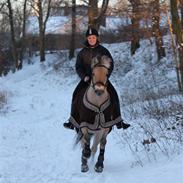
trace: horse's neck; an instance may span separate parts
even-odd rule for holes
[[[87,91],[87,98],[90,103],[95,105],[99,107],[108,99],[109,95],[106,89],[103,94],[99,96],[97,95],[96,94],[93,88],[90,86]]]

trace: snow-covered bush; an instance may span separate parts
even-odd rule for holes
[[[168,39],[165,37],[165,44],[167,56],[157,63],[155,44],[151,45],[146,41],[141,41],[141,47],[137,50],[136,54],[131,57],[128,55],[124,56],[120,56],[118,63],[116,63],[117,67],[113,81],[117,87],[120,94],[120,98],[122,115],[125,121],[131,124],[131,127],[126,131],[122,133],[117,131],[117,135],[120,137],[122,146],[128,146],[134,156],[136,163],[142,166],[145,160],[149,160],[150,161],[158,159],[159,154],[162,154],[167,157],[171,157],[172,154],[178,154],[182,150],[181,148],[183,144],[183,96],[179,93],[178,89],[175,66],[173,62],[172,53]],[[128,72],[123,72],[129,67]]]
[[[4,107],[7,103],[7,92],[3,91],[0,91],[0,111],[1,113]]]

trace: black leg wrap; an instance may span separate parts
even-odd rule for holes
[[[84,157],[82,157],[81,171],[82,172],[86,172],[90,169],[89,168],[87,164],[87,159]]]
[[[86,158],[82,156],[81,161],[82,161],[82,165],[86,165],[87,163],[87,158]]]
[[[95,168],[94,168],[96,172],[101,173],[103,170],[104,166],[103,162],[104,158],[104,156],[101,156],[99,155],[97,163],[95,164]]]
[[[86,143],[82,152],[82,157],[89,158],[90,158],[91,154],[91,150],[89,145],[87,144]]]
[[[87,164],[87,158],[85,156],[84,158],[82,154],[81,162],[82,160],[81,168],[81,172],[86,172],[90,169],[89,168]]]
[[[103,161],[104,163],[104,154],[105,150],[104,149],[100,149],[100,154],[99,154],[97,163],[95,165],[95,171],[99,173],[101,173],[103,170],[104,166]]]
[[[105,150],[106,149],[100,149],[100,154],[98,155],[104,156]]]
[[[101,166],[103,167],[104,156],[103,155],[99,155],[97,163]]]

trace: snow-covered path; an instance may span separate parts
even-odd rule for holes
[[[8,113],[0,113],[0,183],[83,183],[87,182],[97,183],[101,182],[106,183],[114,182],[119,183],[123,182],[128,183],[181,183],[183,179],[182,171],[183,167],[183,158],[180,156],[169,162],[162,160],[163,165],[160,162],[155,164],[146,164],[143,168],[137,165],[132,167],[134,163],[129,149],[123,149],[116,137],[115,130],[109,135],[105,158],[105,168],[103,174],[98,174],[93,170],[94,162],[89,161],[90,167],[89,173],[80,173],[80,162],[81,150],[79,146],[74,148],[73,145],[75,135],[74,131],[67,130],[62,127],[63,122],[68,118],[70,110],[70,104],[72,92],[78,80],[75,75],[65,79],[64,74],[56,73],[48,68],[43,68],[38,64],[24,68],[24,70],[0,79],[2,89],[8,91],[9,100],[8,101]]]

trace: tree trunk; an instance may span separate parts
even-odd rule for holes
[[[44,62],[45,60],[45,35],[44,30],[40,29],[39,39],[40,41],[39,40],[40,44],[40,62]]]
[[[44,34],[44,30],[43,15],[42,4],[41,0],[38,0],[37,4],[38,8],[38,13],[39,29],[39,42],[40,58],[40,62],[44,62],[45,60],[45,45],[44,41],[45,43]]]
[[[100,13],[98,10],[98,0],[89,0],[88,11],[88,18],[89,20],[88,25],[91,26],[95,27],[98,31],[99,29],[103,19],[105,18],[105,13],[107,9],[109,1],[110,0],[103,0],[101,10],[100,8]]]
[[[39,38],[40,54],[40,62],[44,62],[45,60],[45,36],[46,24],[50,14],[51,5],[51,1],[53,0],[44,1],[44,5],[42,5],[42,0],[39,0],[36,2],[37,6],[38,9],[34,9],[36,10],[38,14],[39,30]],[[43,12],[43,6],[45,6],[45,8],[47,4],[47,9]]]
[[[95,27],[95,19],[97,18],[98,14],[98,0],[89,0],[88,9],[88,25],[94,27]]]
[[[179,0],[180,4],[181,16],[181,26],[183,30],[183,0]]]
[[[69,59],[72,59],[74,57],[75,45],[75,41],[76,27],[76,0],[72,0],[72,29],[71,40],[70,44],[71,42],[70,46]]]
[[[162,34],[160,28],[160,13],[159,0],[154,0],[152,3],[152,29],[153,35],[155,38],[156,48],[157,52],[158,60],[159,61],[164,57],[166,56],[164,47],[163,42]]]
[[[21,69],[22,68],[22,64],[25,51],[25,45],[26,47],[25,43],[26,31],[26,22],[27,14],[26,16],[27,6],[27,1],[29,0],[24,0],[23,11],[23,22],[22,31],[21,46],[20,57],[20,61],[19,68],[17,69]]]
[[[140,18],[140,13],[139,8],[140,4],[140,0],[129,0],[132,6],[132,16],[131,20],[132,26],[132,33],[131,48],[131,55],[135,54],[136,50],[140,47],[140,38],[139,34],[140,22],[139,24]]]
[[[105,21],[106,17],[105,19],[105,15],[109,2],[109,0],[103,0],[102,5],[100,12],[97,12],[98,16],[99,17],[95,18],[95,23],[94,21],[97,30],[99,30],[100,26],[102,23],[102,21]]]
[[[176,46],[177,44],[179,62],[177,66],[176,67],[177,71],[179,74],[177,79],[178,79],[179,90],[182,91],[183,91],[183,43],[181,23],[178,12],[177,3],[178,3],[177,0],[170,0],[171,11],[172,19],[172,23],[173,33],[175,34],[176,38]]]
[[[7,0],[7,4],[9,12],[8,17],[9,15],[9,19],[10,25],[11,33],[12,49],[13,57],[15,64],[15,66],[17,69],[19,64],[18,59],[18,55],[16,46],[15,33],[14,27],[13,12],[11,2],[10,0]]]
[[[181,7],[181,26],[183,30],[183,7]]]

